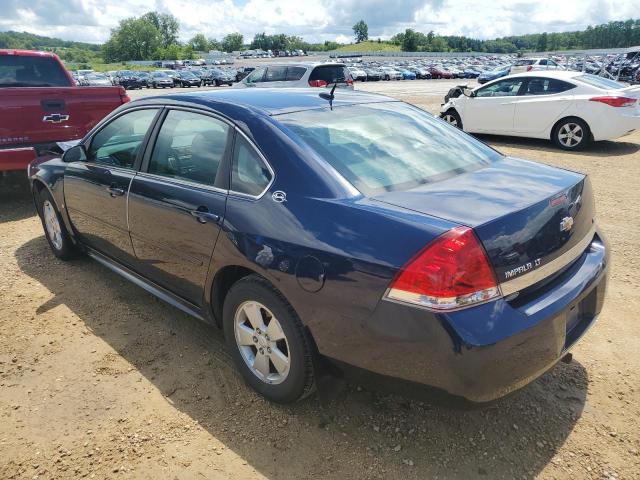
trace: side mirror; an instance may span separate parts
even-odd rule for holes
[[[67,150],[62,157],[62,161],[66,163],[78,162],[87,161],[87,156],[85,147],[81,144],[74,146]]]

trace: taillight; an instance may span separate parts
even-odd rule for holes
[[[623,107],[632,106],[636,103],[636,99],[632,98],[615,96],[601,96],[597,97],[593,97],[588,100],[606,104],[613,107]]]
[[[533,66],[532,65],[528,65],[526,70],[528,71],[528,72],[533,70]]]
[[[310,79],[309,84],[311,87],[325,87],[329,84],[326,81],[322,80],[311,80]]]
[[[130,97],[128,96],[124,87],[120,86],[119,89],[119,93],[121,101],[121,104],[123,104],[127,103],[131,101]]]
[[[348,78],[347,80],[346,78],[346,84],[349,86],[353,86],[354,84],[354,82],[352,78]]]
[[[486,301],[500,295],[500,291],[493,271],[483,248],[472,229],[467,227],[456,227],[437,238],[404,266],[393,281],[386,295],[388,299],[438,310],[451,310]]]

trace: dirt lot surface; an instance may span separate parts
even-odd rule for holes
[[[3,183],[0,200],[0,478],[298,479],[307,478],[354,479],[500,478],[615,479],[640,478],[640,264],[640,132],[616,142],[604,142],[580,154],[561,153],[542,141],[488,137],[482,139],[508,154],[589,173],[596,192],[599,221],[610,242],[613,263],[606,305],[597,324],[574,350],[574,362],[559,365],[527,388],[482,410],[461,411],[427,401],[379,393],[335,380],[323,381],[319,394],[293,406],[275,406],[250,392],[234,369],[219,332],[168,306],[87,258],[64,264],[50,253],[24,183]],[[429,96],[427,82],[364,85],[367,89],[384,90],[435,112],[442,96]],[[446,82],[433,82],[433,88],[447,90]],[[412,88],[427,90],[425,94],[411,94]]]

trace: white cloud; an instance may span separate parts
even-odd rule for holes
[[[0,30],[26,31],[71,40],[94,42],[104,42],[121,19],[154,10],[174,14],[181,23],[181,39],[185,40],[202,31],[207,37],[220,38],[229,33],[239,31],[249,40],[257,32],[282,33],[301,36],[309,41],[339,40],[343,42],[352,38],[351,26],[362,18],[368,23],[370,38],[386,38],[409,27],[424,32],[432,30],[440,34],[464,35],[482,39],[537,32],[575,30],[612,20],[621,20],[638,16],[637,0],[567,0],[560,2],[549,0],[523,0],[515,3],[508,0],[479,1],[473,0],[329,0],[323,2],[309,2],[296,0],[126,0],[31,0],[0,0]]]

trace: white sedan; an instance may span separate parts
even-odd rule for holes
[[[600,77],[580,72],[566,71],[536,71],[500,78],[455,98],[449,98],[441,109],[441,117],[449,123],[471,133],[479,133],[550,139],[560,148],[567,150],[580,150],[592,141],[611,140],[627,135],[640,127],[640,86],[628,87],[620,83]]]

